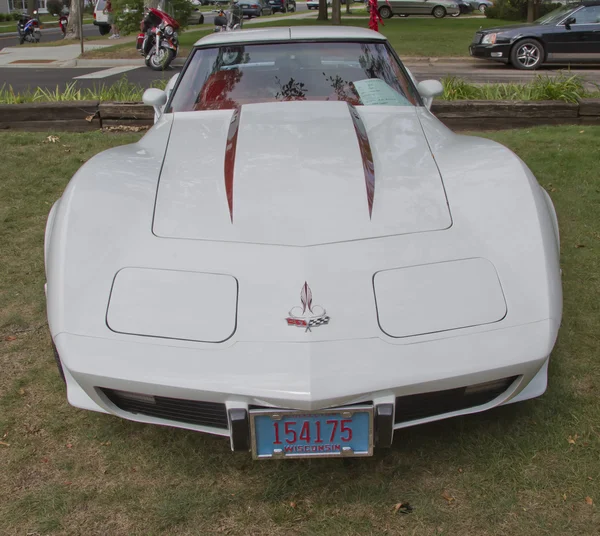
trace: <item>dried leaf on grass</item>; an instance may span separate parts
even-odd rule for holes
[[[455,498],[450,495],[447,491],[444,491],[441,496],[444,499],[450,504],[455,501]]]
[[[569,444],[576,444],[577,439],[579,438],[578,434],[573,435],[575,436],[568,436],[568,438],[567,440]]]
[[[17,337],[13,335],[11,335],[4,337],[4,340],[7,341],[13,341],[17,339]]]
[[[60,141],[60,138],[57,136],[52,135],[48,136],[44,142],[45,143],[56,143]]]
[[[590,497],[588,495],[585,499],[586,504],[591,505],[593,505],[593,499]]]
[[[393,511],[395,514],[399,513],[404,514],[408,514],[412,512],[413,511],[413,507],[407,502],[399,502],[394,506]]]
[[[0,445],[8,447],[10,446],[10,444],[6,442],[2,441],[0,441]]]

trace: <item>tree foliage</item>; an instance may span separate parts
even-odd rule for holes
[[[495,0],[494,5],[487,8],[485,14],[487,18],[519,21],[523,21],[527,20],[529,0]],[[560,3],[548,2],[541,0],[531,0],[533,3],[534,18],[538,18],[562,5]]]
[[[50,15],[56,16],[60,15],[64,7],[62,0],[48,0],[46,4],[46,7]]]
[[[112,5],[115,13],[116,23],[120,33],[125,35],[139,31],[141,21],[146,7],[153,7],[164,11],[177,20],[183,29],[186,25],[189,17],[193,9],[192,3],[188,0],[170,0],[167,2],[163,0],[113,0]]]

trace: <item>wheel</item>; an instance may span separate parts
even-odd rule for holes
[[[145,61],[147,66],[151,69],[155,71],[163,71],[167,69],[173,60],[175,56],[175,52],[171,49],[161,48],[158,54],[155,53],[154,50],[151,52],[149,57],[147,57]]]
[[[393,15],[391,8],[387,6],[382,6],[379,10],[379,12],[380,16],[384,19],[390,19]]]
[[[99,32],[101,36],[107,35],[110,31],[110,27],[108,26],[99,26]]]
[[[434,7],[432,14],[434,17],[440,19],[440,18],[444,18],[446,15],[446,9],[442,6],[437,5],[439,6]]]
[[[535,70],[543,63],[544,57],[544,50],[542,45],[539,41],[532,39],[524,39],[524,40],[517,42],[512,48],[510,55],[511,64],[517,69],[528,70]]]
[[[485,13],[486,9],[487,6],[485,4],[481,4],[478,6],[478,10],[482,13]]]
[[[294,5],[290,5],[288,8],[288,12],[294,12],[296,11],[296,7]]]

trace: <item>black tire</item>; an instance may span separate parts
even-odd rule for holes
[[[391,8],[388,6],[383,6],[379,9],[379,13],[383,20],[384,19],[388,19],[392,18],[393,14]]]
[[[110,31],[110,26],[99,26],[99,32],[101,36],[107,35]]]
[[[165,49],[165,54],[162,61],[159,63],[154,60],[155,55],[153,51],[146,59],[145,63],[151,70],[156,71],[163,71],[168,69],[175,56],[175,52],[171,49]]]
[[[514,44],[510,53],[510,62],[516,69],[534,71],[543,64],[545,57],[545,52],[541,43],[534,39],[523,39]]]
[[[485,13],[487,6],[484,4],[479,4],[478,9],[481,13]]]
[[[432,11],[432,15],[436,18],[440,19],[445,17],[447,13],[445,8],[443,6],[439,5],[434,7]]]

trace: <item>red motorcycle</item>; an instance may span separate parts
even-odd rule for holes
[[[179,47],[177,30],[179,29],[179,23],[166,13],[158,9],[152,8],[148,8],[145,16],[141,23],[140,28],[141,32],[138,36],[137,47],[145,58],[145,62],[147,66],[156,71],[161,71],[166,70],[177,55]]]
[[[62,14],[59,19],[59,26],[64,36],[66,33],[68,22],[68,17],[66,14]]]

